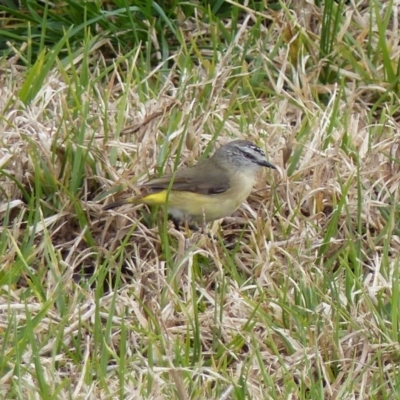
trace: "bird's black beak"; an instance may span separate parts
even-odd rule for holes
[[[265,160],[266,161],[262,161],[258,163],[260,164],[258,165],[266,167],[273,169],[277,169],[274,165]]]

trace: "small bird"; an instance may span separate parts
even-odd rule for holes
[[[150,180],[140,187],[147,189],[147,193],[115,202],[105,206],[105,210],[117,207],[126,204],[146,204],[152,206],[160,206],[167,203],[168,212],[171,216],[175,226],[179,229],[179,222],[198,223],[204,223],[219,219],[232,214],[248,197],[253,187],[257,173],[262,167],[277,168],[267,161],[265,154],[259,147],[247,140],[236,140],[219,147],[211,158],[200,161],[192,167],[179,169],[174,173]]]

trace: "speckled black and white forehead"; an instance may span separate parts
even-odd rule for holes
[[[266,160],[266,156],[263,150],[261,150],[258,146],[251,142],[246,140],[237,140],[227,143],[226,145],[222,146],[216,151],[215,156],[223,158],[228,158],[232,164],[232,165],[237,167],[266,166],[272,168],[276,168]]]

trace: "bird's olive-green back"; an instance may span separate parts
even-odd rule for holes
[[[176,174],[169,174],[162,177],[151,180],[143,185],[153,191],[168,189],[170,186],[171,178],[173,181],[171,190],[185,191],[203,194],[213,194],[222,193],[229,189],[229,175],[225,167],[216,164],[213,158],[210,159],[204,160],[189,168],[176,171]]]

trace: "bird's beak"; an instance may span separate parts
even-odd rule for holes
[[[265,160],[266,161],[259,162],[259,165],[262,166],[267,167],[273,169],[277,169],[274,165]]]

